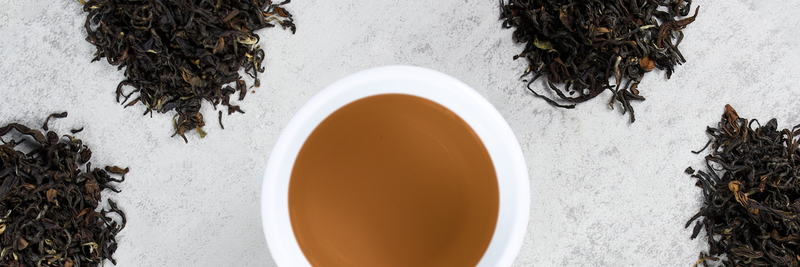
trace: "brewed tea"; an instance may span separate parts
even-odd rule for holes
[[[474,266],[480,261],[492,238],[497,220],[499,205],[499,190],[493,163],[481,140],[461,118],[447,108],[424,98],[399,94],[386,94],[363,98],[344,106],[327,117],[310,135],[300,150],[292,171],[289,187],[289,212],[294,234],[305,256],[313,266]]]

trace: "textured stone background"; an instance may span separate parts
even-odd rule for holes
[[[152,119],[141,116],[144,109],[139,105],[125,109],[115,102],[114,88],[124,75],[104,61],[89,63],[95,50],[85,39],[84,14],[78,1],[28,1],[0,0],[0,124],[16,121],[38,126],[48,113],[67,110],[70,116],[50,124],[61,133],[75,126],[86,126],[80,135],[94,151],[94,165],[116,164],[132,167],[120,194],[111,195],[127,213],[129,223],[119,237],[118,266],[274,266],[263,235],[259,211],[260,175],[278,135],[296,111],[314,94],[339,78],[360,70],[391,64],[406,64],[434,69],[464,81],[491,102],[506,119],[519,140],[529,168],[531,187],[531,217],[524,244],[513,266],[691,266],[705,243],[690,239],[691,229],[683,229],[684,222],[699,208],[700,192],[682,171],[688,166],[701,167],[702,157],[689,152],[706,144],[705,127],[717,123],[726,103],[734,106],[742,117],[764,121],[777,116],[780,128],[800,123],[799,95],[800,65],[800,1],[719,0],[695,1],[701,8],[698,19],[686,29],[681,49],[687,60],[668,81],[660,70],[649,74],[639,88],[647,101],[634,103],[638,120],[632,125],[619,109],[608,109],[609,93],[571,110],[556,109],[527,93],[518,78],[526,62],[511,60],[523,47],[511,41],[512,30],[500,29],[498,0],[395,1],[391,0],[294,1],[286,7],[296,16],[297,34],[272,28],[259,32],[267,58],[261,87],[239,104],[248,113],[224,117],[225,131],[217,127],[215,110],[205,105],[208,137],[201,139],[193,132],[187,145],[179,138],[172,138],[171,114],[155,114]]]

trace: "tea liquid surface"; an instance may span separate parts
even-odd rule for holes
[[[398,94],[386,94],[364,98],[353,102],[332,113],[314,130],[301,148],[292,171],[289,187],[289,212],[294,234],[306,258],[314,267],[347,266],[438,266],[476,266],[492,239],[498,215],[499,193],[495,171],[488,153],[480,139],[464,121],[450,110],[429,100],[414,96]]]

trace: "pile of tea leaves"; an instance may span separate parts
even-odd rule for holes
[[[118,192],[111,183],[122,182],[128,170],[111,165],[104,169],[92,168],[89,162],[92,152],[81,140],[71,135],[60,136],[52,131],[42,132],[17,123],[11,123],[0,128],[0,206],[0,266],[20,267],[25,266],[100,266],[105,258],[116,264],[111,255],[117,250],[116,235],[124,228],[126,221],[125,215],[112,200],[108,200],[109,208],[98,209],[102,190],[107,189]],[[66,117],[66,113],[55,114],[50,117]],[[109,173],[122,176],[121,179],[112,178]]]
[[[97,48],[93,62],[105,57],[109,63],[125,70],[125,80],[121,81],[116,90],[116,99],[127,107],[141,102],[146,108],[145,114],[154,111],[164,113],[175,109],[177,113],[173,119],[175,134],[180,135],[186,142],[185,132],[195,128],[202,138],[205,134],[200,128],[206,124],[199,110],[204,99],[208,101],[215,107],[219,104],[226,106],[229,115],[235,112],[245,113],[240,107],[230,103],[230,96],[238,91],[238,100],[243,100],[249,89],[238,72],[241,68],[255,80],[253,86],[259,87],[258,73],[263,71],[264,50],[257,44],[260,39],[253,31],[277,25],[295,32],[292,15],[282,7],[290,0],[275,5],[269,0],[226,0],[204,1],[180,0],[150,0],[140,1],[118,0],[78,0],[84,3],[84,11],[88,13],[85,26],[88,35],[87,40]],[[222,111],[219,111],[220,126],[224,128],[221,122]],[[131,91],[125,93],[127,86],[133,87]]]
[[[646,99],[639,94],[638,86],[645,74],[655,68],[666,70],[667,79],[671,77],[675,65],[683,63],[685,59],[677,48],[684,36],[682,29],[695,20],[699,7],[691,17],[677,18],[690,14],[692,0],[507,0],[500,0],[503,28],[515,28],[513,37],[516,42],[525,44],[524,50],[512,58],[526,58],[529,66],[521,77],[533,74],[532,79],[526,80],[528,90],[552,105],[563,108],[574,108],[576,104],[590,100],[606,90],[613,92],[609,105],[613,108],[615,101],[623,106],[623,114],[630,111],[630,122],[636,121],[630,101]],[[532,89],[531,84],[542,76],[546,77],[548,87],[560,100],[556,100]],[[612,76],[616,83],[611,85]]]
[[[690,167],[685,171],[697,179],[697,186],[701,188],[704,202],[700,211],[687,222],[686,227],[695,222],[692,238],[696,238],[702,228],[706,230],[709,248],[708,254],[701,253],[699,262],[708,267],[706,260],[721,260],[725,266],[798,266],[800,262],[800,196],[800,143],[797,137],[800,133],[800,124],[790,129],[779,130],[775,118],[762,125],[758,121],[742,118],[729,104],[717,128],[708,128],[706,132],[712,137],[704,150],[711,144],[711,153],[706,156],[706,171],[695,171]]]

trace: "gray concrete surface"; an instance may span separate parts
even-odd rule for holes
[[[143,106],[124,108],[115,102],[114,89],[124,74],[105,62],[89,63],[95,50],[85,39],[84,14],[78,1],[26,1],[0,0],[0,124],[16,121],[36,126],[51,112],[68,110],[70,117],[52,122],[52,127],[64,133],[73,126],[86,126],[80,135],[94,151],[94,165],[117,164],[132,168],[120,194],[110,194],[128,214],[128,225],[119,237],[118,266],[275,266],[263,236],[259,211],[260,175],[278,135],[296,111],[316,92],[338,79],[356,71],[389,64],[406,64],[434,69],[464,81],[490,101],[507,120],[519,140],[529,168],[531,187],[531,215],[527,234],[514,266],[692,266],[705,243],[690,239],[691,229],[683,229],[684,222],[699,208],[700,192],[682,171],[688,166],[701,167],[702,157],[689,153],[706,143],[705,127],[717,123],[726,103],[734,106],[742,117],[763,120],[777,116],[780,128],[800,123],[799,95],[800,65],[800,1],[714,0],[694,2],[702,7],[696,21],[688,27],[681,49],[687,60],[668,81],[661,70],[648,74],[639,88],[647,101],[634,103],[638,120],[632,125],[619,109],[608,109],[609,93],[571,110],[556,109],[527,93],[517,78],[525,68],[525,62],[511,60],[523,48],[511,41],[512,30],[500,29],[498,0],[397,1],[391,0],[294,1],[286,7],[296,16],[297,34],[275,29],[261,30],[261,45],[267,49],[262,86],[240,103],[246,113],[224,117],[224,131],[215,123],[216,113],[209,104],[204,106],[208,136],[202,140],[192,132],[187,145],[179,138],[172,138],[171,114],[155,114],[152,119],[142,116]]]

